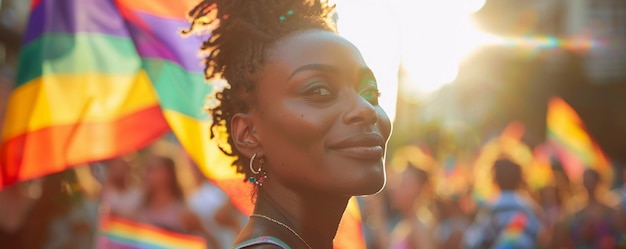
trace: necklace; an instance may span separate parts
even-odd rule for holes
[[[259,214],[252,214],[251,217],[257,217],[265,219],[275,223],[282,226],[287,229],[291,232],[304,243],[307,247],[307,248],[311,249],[311,246],[294,230],[287,225],[281,222],[267,216]]]

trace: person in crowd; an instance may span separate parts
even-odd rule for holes
[[[255,188],[255,206],[250,220],[237,237],[234,248],[331,248],[343,214],[351,197],[378,193],[385,185],[384,153],[391,130],[391,122],[379,104],[378,84],[372,72],[355,46],[337,34],[335,26],[330,20],[333,7],[323,0],[204,0],[189,12],[193,22],[188,32],[211,30],[212,35],[203,45],[203,51],[209,53],[206,62],[206,78],[224,78],[229,85],[215,95],[217,105],[209,107],[213,122],[211,129],[213,137],[227,155],[233,156],[233,165]]]
[[[188,207],[186,203],[184,194],[179,184],[174,161],[170,158],[156,155],[148,155],[145,164],[145,173],[144,177],[145,189],[145,194],[141,204],[135,211],[133,217],[137,221],[149,224],[178,233],[196,234],[205,238],[210,248],[220,248],[216,238],[205,230],[200,220]]]
[[[412,163],[408,162],[404,169],[400,171],[395,182],[391,182],[389,188],[391,200],[391,206],[399,212],[402,217],[401,221],[393,228],[391,235],[391,245],[387,248],[400,249],[429,249],[434,248],[434,244],[432,240],[432,234],[430,230],[418,217],[418,210],[424,206],[421,200],[422,194],[427,183],[429,177],[427,172]]]
[[[390,241],[390,231],[402,220],[402,216],[390,206],[389,188],[387,188],[377,195],[367,196],[357,198],[359,205],[363,221],[363,235],[368,249],[385,249],[389,247]]]
[[[74,169],[61,173],[64,177],[62,182],[62,186],[64,197],[56,199],[61,203],[66,206],[65,211],[53,218],[47,227],[48,229],[47,242],[40,248],[45,249],[77,249],[90,248],[93,246],[97,229],[98,209],[98,205],[96,201],[89,198],[81,186]]]
[[[31,216],[31,213],[43,193],[42,184],[43,179],[42,178],[15,184],[11,186],[6,187],[0,191],[0,241],[10,241],[12,242],[5,246],[11,246],[11,248],[23,248],[18,244],[22,241],[22,236],[21,232]]]
[[[463,248],[469,249],[492,248],[508,248],[531,249],[539,248],[544,245],[547,238],[542,237],[542,232],[546,229],[541,221],[541,211],[531,200],[520,193],[520,188],[523,184],[522,171],[521,166],[506,158],[501,158],[494,162],[494,180],[500,192],[495,201],[485,204],[478,213],[473,223],[464,235],[463,244]]]
[[[192,170],[196,184],[197,182],[197,188],[187,199],[188,206],[201,220],[206,230],[217,238],[221,248],[227,248],[232,245],[244,222],[244,217],[242,213],[237,210],[231,202],[229,198],[220,188],[208,181],[206,177],[196,165],[192,165]]]
[[[36,195],[33,205],[25,209],[26,215],[20,226],[8,231],[0,229],[0,248],[23,249],[90,248],[93,242],[96,226],[96,204],[84,197],[73,170],[56,173],[45,176],[40,179],[18,185],[16,191],[25,191],[24,195]],[[19,204],[1,202],[1,207]]]
[[[437,249],[460,249],[464,231],[470,226],[470,221],[466,215],[463,212],[461,207],[460,198],[456,198],[452,199],[440,197],[439,199],[434,202],[432,211],[435,215],[437,219],[436,225],[434,231],[433,238]]]
[[[104,207],[109,214],[121,217],[129,217],[139,206],[143,197],[143,192],[139,186],[132,185],[131,176],[131,167],[128,161],[123,157],[117,157],[103,161],[101,166],[103,167],[104,175],[104,181],[101,196],[101,201]]]
[[[603,203],[599,196],[599,188],[601,181],[599,173],[595,169],[588,168],[583,173],[583,185],[587,195],[586,203],[581,209],[566,217],[557,228],[553,243],[555,248],[574,249],[593,248],[597,249],[620,248],[621,231],[621,227],[618,211]]]
[[[538,192],[540,205],[544,213],[544,222],[546,226],[546,231],[552,233],[556,227],[557,224],[563,219],[564,213],[564,207],[562,198],[558,187],[554,185],[549,185],[538,190]]]

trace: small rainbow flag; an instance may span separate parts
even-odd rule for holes
[[[502,232],[501,235],[496,244],[493,248],[502,249],[515,248],[516,243],[521,237],[524,231],[524,227],[526,226],[527,220],[527,216],[523,213],[516,213],[512,218]]]
[[[98,248],[133,249],[203,249],[207,248],[206,242],[204,238],[197,236],[186,234],[177,233],[147,224],[112,216],[108,216],[101,221],[99,236]]]

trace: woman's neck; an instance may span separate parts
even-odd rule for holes
[[[326,195],[307,194],[307,195],[300,194],[288,189],[271,188],[259,190],[254,213],[264,215],[283,223],[292,229],[312,248],[332,248],[335,235],[349,199],[348,197],[330,197]],[[296,237],[289,230],[284,233]]]
[[[592,203],[596,203],[599,202],[596,190],[587,190],[587,198],[588,202]]]

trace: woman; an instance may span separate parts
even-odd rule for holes
[[[132,170],[130,164],[122,157],[108,159],[102,163],[106,166],[106,177],[104,180],[102,195],[103,203],[108,207],[111,214],[121,217],[129,217],[139,206],[143,197],[143,193],[140,188],[131,183]]]
[[[196,189],[191,195],[187,197],[187,203],[189,207],[201,220],[205,229],[217,238],[221,248],[228,248],[233,242],[236,236],[243,226],[245,217],[239,212],[231,202],[228,196],[217,186],[208,181],[206,176],[201,172],[199,168],[192,163],[191,169],[196,185]]]
[[[192,30],[201,28],[207,23],[217,25],[210,39],[205,42],[202,49],[209,53],[206,63],[206,78],[223,77],[230,85],[215,96],[220,104],[211,109],[213,121],[212,133],[225,129],[228,134],[218,137],[228,141],[222,147],[224,152],[235,157],[233,166],[256,186],[256,200],[253,215],[236,240],[234,248],[332,248],[337,228],[348,201],[352,196],[374,194],[381,190],[386,182],[383,160],[386,143],[391,131],[390,121],[378,103],[378,88],[373,74],[354,45],[336,34],[328,19],[333,8],[325,2],[292,0],[223,0],[205,0],[189,13],[193,19]]]
[[[389,248],[398,249],[407,249],[411,248],[426,249],[434,248],[434,244],[432,240],[432,232],[429,231],[429,227],[425,225],[418,216],[419,209],[423,204],[421,200],[423,195],[426,191],[429,176],[428,172],[409,162],[407,162],[405,166],[400,168],[396,174],[397,179],[389,187],[392,207],[398,211],[402,219],[393,229],[391,233],[391,240]]]
[[[200,220],[186,205],[183,192],[179,184],[178,184],[174,161],[170,158],[158,156],[150,156],[147,160],[146,164],[145,181],[146,185],[144,202],[136,212],[135,219],[139,221],[178,233],[189,234],[195,234],[203,236],[206,240],[210,248],[219,248],[217,240],[210,234],[206,232]]]
[[[460,202],[460,196],[451,196],[451,198],[440,198],[431,206],[432,210],[436,217],[436,225],[433,232],[433,236],[435,248],[444,249],[454,249],[461,248],[464,231],[470,226],[470,221],[463,212]]]

